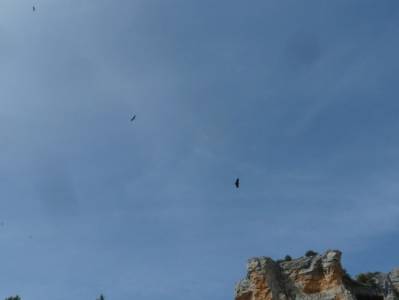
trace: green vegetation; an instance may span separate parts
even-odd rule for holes
[[[286,261],[291,261],[292,259],[293,258],[289,255],[286,255],[284,259]]]
[[[379,272],[373,272],[375,273],[369,272],[367,273],[361,273],[356,276],[356,280],[361,283],[367,285],[374,286],[377,284],[374,277]]]
[[[306,257],[312,257],[317,255],[318,253],[312,250],[308,250],[305,254]]]
[[[4,300],[21,300],[20,296],[16,295],[15,297],[9,297]]]
[[[342,270],[343,272],[343,279],[348,281],[352,281],[352,279],[350,275],[347,271],[347,270],[343,268]]]

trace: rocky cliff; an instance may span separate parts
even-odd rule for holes
[[[303,257],[292,259],[288,258],[280,261],[275,261],[268,257],[257,257],[249,260],[247,266],[247,276],[237,284],[235,292],[235,300],[317,300],[399,300],[399,268],[396,269],[389,273],[368,273],[364,275],[364,280],[358,281],[351,278],[342,267],[341,262],[341,251],[329,250],[323,254],[311,253]]]

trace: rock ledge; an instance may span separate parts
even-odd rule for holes
[[[235,294],[235,300],[354,300],[399,300],[399,268],[395,269],[387,274],[378,272],[374,273],[369,273],[369,281],[367,284],[359,282],[351,278],[341,266],[341,252],[337,250],[329,250],[322,254],[318,254],[310,255],[291,260],[275,261],[268,257],[258,257],[249,259],[247,265],[247,276],[236,285]]]

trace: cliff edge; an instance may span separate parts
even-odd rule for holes
[[[334,300],[399,300],[399,268],[395,269],[391,272],[387,273],[382,273],[378,272],[363,274],[365,280],[355,280],[350,277],[342,267],[341,262],[341,252],[336,250],[328,250],[323,254],[309,253],[305,256],[295,259],[288,258],[284,260],[275,261],[268,257],[258,257],[250,259],[247,264],[247,276],[237,284],[235,291],[235,300]]]

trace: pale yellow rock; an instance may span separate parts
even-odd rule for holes
[[[341,252],[336,250],[329,250],[321,255],[306,256],[288,261],[275,261],[268,257],[260,257],[249,259],[247,266],[247,276],[236,285],[235,300],[346,300],[398,300],[399,268],[388,274],[375,273],[375,286],[368,286],[360,283],[352,279],[346,274],[341,265]]]

